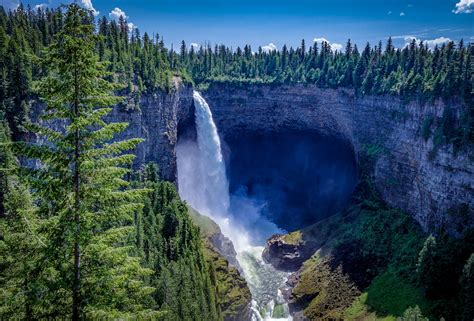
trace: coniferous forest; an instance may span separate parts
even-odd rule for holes
[[[120,140],[113,139],[127,128],[128,123],[103,121],[114,107],[129,111],[140,110],[140,97],[155,91],[173,92],[175,78],[180,78],[185,84],[204,89],[213,84],[225,83],[237,86],[255,85],[310,84],[323,88],[354,90],[355,95],[395,96],[407,101],[431,102],[440,100],[462,104],[462,112],[456,120],[446,111],[434,130],[435,145],[452,145],[457,152],[471,150],[474,143],[474,104],[472,92],[474,46],[464,42],[450,42],[430,49],[427,44],[414,40],[402,48],[395,48],[391,40],[359,48],[349,40],[341,51],[334,51],[327,42],[307,44],[303,40],[298,48],[284,46],[281,50],[265,50],[250,47],[232,48],[222,45],[187,46],[185,42],[176,50],[166,47],[161,35],[142,33],[137,28],[130,30],[123,15],[118,21],[98,18],[75,4],[54,9],[35,9],[21,5],[12,12],[0,6],[0,319],[25,320],[62,319],[171,320],[229,320],[228,289],[219,260],[211,257],[199,229],[193,222],[186,203],[181,200],[174,184],[160,179],[158,165],[151,163],[138,167],[133,166],[135,148],[143,141],[139,138]],[[461,244],[445,235],[437,241],[417,231],[411,270],[413,283],[427,295],[433,313],[454,314],[456,318],[446,320],[467,320],[473,313],[473,256],[468,257],[472,235],[465,235]],[[444,294],[442,279],[447,275],[456,285]],[[430,122],[422,135],[426,140],[431,135]],[[415,310],[413,318],[408,315],[402,320],[422,320]],[[34,106],[42,106],[43,112],[38,116]],[[39,143],[32,143],[31,137],[39,137]],[[377,251],[371,241],[370,253]],[[461,255],[453,257],[456,247]]]

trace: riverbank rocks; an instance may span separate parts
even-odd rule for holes
[[[272,264],[276,269],[287,271],[295,271],[299,269],[304,262],[310,258],[317,248],[317,244],[314,242],[306,242],[302,240],[296,240],[290,241],[286,240],[287,236],[285,235],[273,235],[268,241],[262,256],[265,262]]]

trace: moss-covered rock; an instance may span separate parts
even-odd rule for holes
[[[292,291],[289,302],[291,310],[295,311],[300,310],[304,310],[303,314],[310,320],[333,319],[341,319],[344,312],[358,296],[360,292],[355,285],[342,271],[341,266],[332,269],[329,256],[321,256],[318,251],[313,257],[305,262],[299,273],[299,281]]]
[[[246,321],[250,319],[251,294],[246,282],[239,272],[238,267],[233,264],[229,264],[228,257],[236,262],[235,253],[232,246],[230,250],[231,243],[227,240],[230,244],[226,244],[226,239],[222,234],[218,225],[209,218],[190,208],[189,212],[193,221],[200,229],[201,236],[204,244],[204,255],[206,260],[212,268],[214,277],[217,285],[217,294],[222,314],[225,321]],[[224,250],[227,253],[220,253]]]

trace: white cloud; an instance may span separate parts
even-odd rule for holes
[[[338,43],[333,43],[328,40],[327,39],[323,37],[318,37],[320,38],[315,38],[314,37],[313,42],[321,43],[325,42],[328,43],[333,51],[341,51],[343,47],[343,45]]]
[[[80,5],[84,8],[91,11],[92,12],[94,16],[97,16],[99,13],[100,12],[96,11],[92,4],[92,1],[90,0],[81,0],[79,1],[79,5]]]
[[[335,43],[331,43],[330,45],[332,50],[337,51],[341,51],[343,47],[343,45],[341,44]]]
[[[48,5],[47,3],[40,3],[42,4],[35,5],[34,9],[36,10],[40,9],[44,10]]]
[[[0,0],[0,5],[1,5],[7,10],[15,10],[19,5],[20,0]]]
[[[330,43],[326,38],[322,37],[318,38],[314,38],[313,41],[314,42],[322,43],[325,42]]]
[[[474,0],[460,0],[456,5],[455,7],[457,7],[452,11],[457,14],[462,13],[472,13],[474,9]]]
[[[275,44],[271,43],[267,44],[269,45],[262,46],[262,51],[267,53],[272,51],[276,51],[277,50],[277,46]]]
[[[65,4],[73,3],[75,1],[71,0],[50,0],[46,3],[42,3],[35,6],[34,8],[37,9],[39,8],[44,9],[47,7],[56,7]],[[100,13],[94,8],[91,0],[78,0],[76,3],[81,7],[92,12],[93,15],[96,16]],[[7,2],[10,1],[10,2],[14,2],[14,0],[7,0]],[[0,1],[4,1],[5,0],[0,0]]]
[[[119,18],[122,16],[124,19],[128,19],[128,17],[125,12],[121,9],[117,7],[116,7],[109,13],[109,17],[114,20],[119,22]],[[127,23],[128,31],[130,32],[137,27],[131,22],[129,22]]]
[[[406,36],[404,37],[405,43],[404,47],[408,46],[414,39],[417,45],[419,45],[421,41],[428,46],[429,49],[434,49],[437,45],[439,46],[448,42],[453,41],[449,38],[445,37],[439,37],[434,39],[428,40],[422,40],[417,38],[413,36]]]
[[[401,11],[399,15],[401,16],[405,16],[405,14],[402,10],[402,13]]]
[[[193,49],[194,47],[194,50],[198,50],[199,49],[199,45],[196,43],[190,43],[190,45]]]
[[[433,48],[437,45],[441,45],[453,41],[449,38],[444,37],[441,37],[430,40],[426,40],[423,42],[427,44],[429,48]]]
[[[123,18],[128,19],[128,17],[123,10],[117,7],[116,7],[109,13],[109,17],[117,21],[119,20],[120,16],[123,16]]]

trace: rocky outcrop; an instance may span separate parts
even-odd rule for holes
[[[265,262],[272,264],[276,269],[287,271],[297,271],[303,263],[310,258],[318,247],[317,242],[299,240],[295,242],[287,242],[284,235],[274,235],[268,240],[262,256]]]
[[[474,225],[474,163],[466,153],[455,154],[451,145],[439,148],[436,155],[432,154],[433,146],[432,138],[425,141],[421,134],[424,121],[430,117],[442,117],[445,108],[451,108],[455,117],[460,117],[461,105],[456,103],[447,104],[442,101],[425,104],[414,102],[406,103],[395,97],[379,96],[370,96],[358,97],[350,90],[320,89],[312,85],[251,85],[243,86],[221,85],[213,85],[203,94],[212,109],[214,119],[224,140],[245,131],[276,132],[284,130],[312,131],[321,135],[330,135],[352,145],[360,166],[367,164],[366,155],[372,156],[371,172],[377,188],[386,202],[411,214],[425,230],[436,230],[441,227],[447,228],[452,235],[459,235],[463,228]]]
[[[248,286],[242,274],[242,271],[236,257],[237,254],[231,241],[221,233],[219,226],[212,220],[206,216],[202,215],[192,208],[188,206],[190,216],[194,223],[199,227],[201,236],[203,241],[205,258],[213,269],[217,285],[220,308],[222,312],[224,321],[246,321],[251,319],[251,294]]]
[[[224,256],[231,266],[235,267],[238,271],[242,273],[242,270],[237,260],[237,254],[235,250],[234,246],[231,240],[227,237],[223,235],[220,228],[218,224],[216,223],[210,218],[206,216],[202,215],[191,207],[188,205],[189,212],[194,224],[200,228],[200,232],[203,239],[210,243],[215,250],[223,256]]]
[[[304,266],[297,272],[292,274],[289,279],[290,290],[286,293],[290,311],[295,321],[318,320],[344,320],[343,316],[344,312],[360,294],[359,290],[353,283],[347,275],[343,273],[341,266],[334,269],[330,265],[331,258],[326,256],[320,257],[317,254],[306,262]]]

